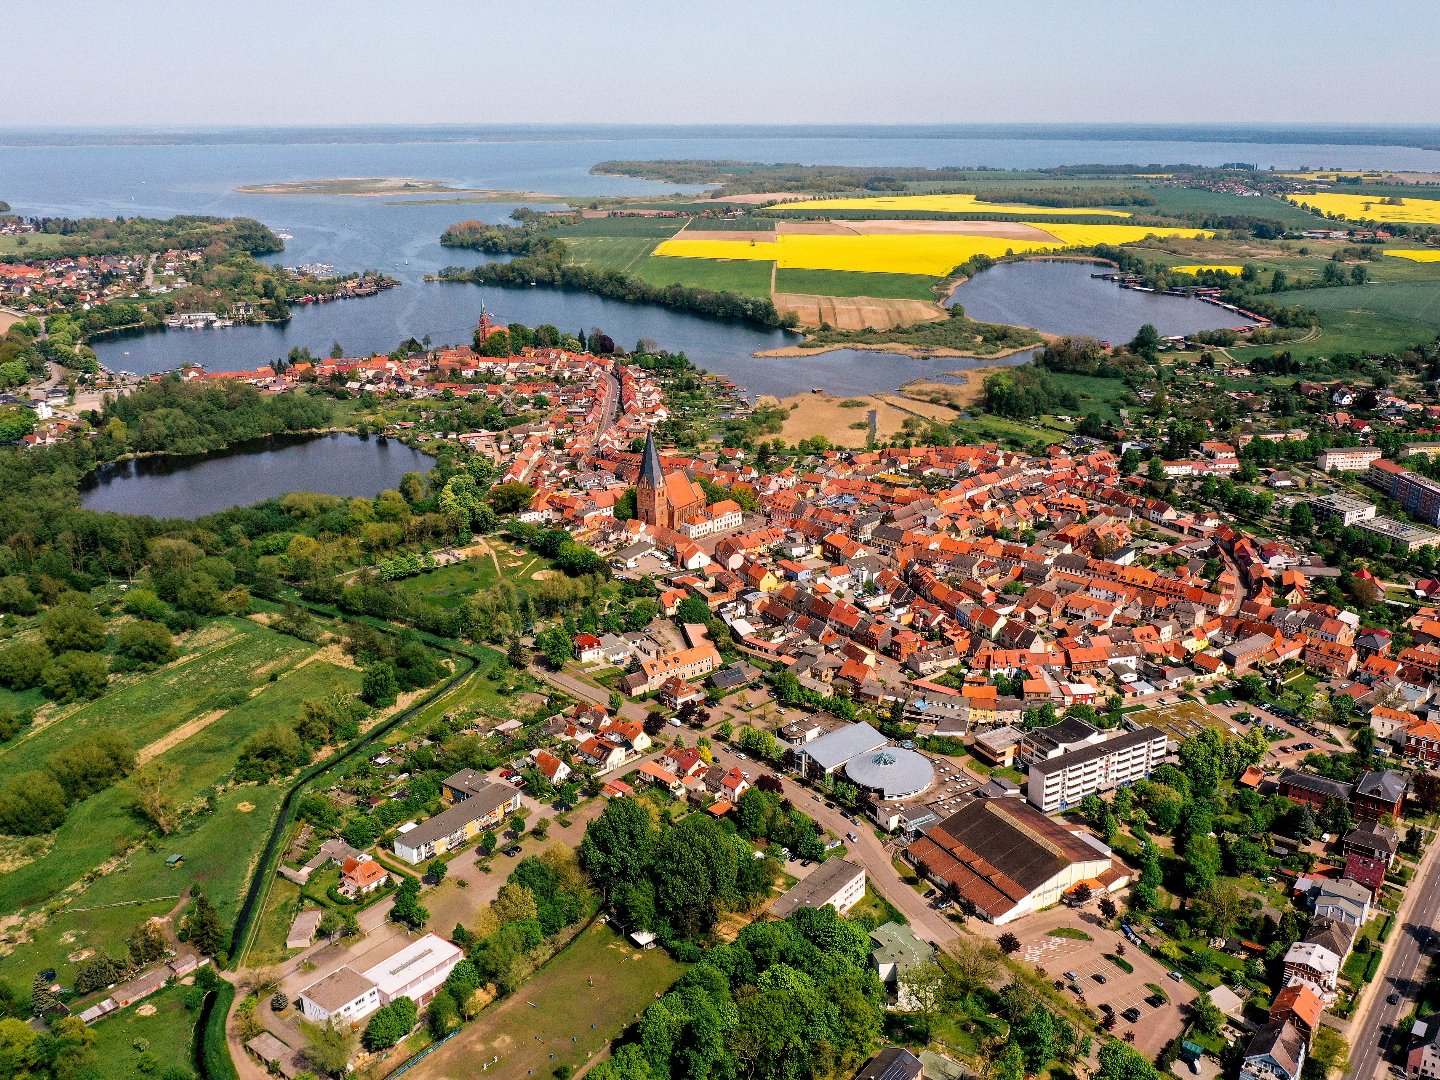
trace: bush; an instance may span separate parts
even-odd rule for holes
[[[94,699],[102,694],[108,681],[109,671],[104,658],[93,652],[69,651],[61,654],[46,664],[41,674],[41,681],[48,696],[62,702],[70,702]]]
[[[117,670],[134,671],[157,667],[175,659],[177,652],[172,635],[166,627],[156,622],[137,622],[125,626],[117,633],[115,644],[115,665]]]
[[[50,654],[44,646],[33,642],[18,642],[0,651],[0,684],[16,691],[27,690],[40,684],[43,671],[51,659]]]
[[[361,1040],[364,1047],[371,1052],[391,1048],[408,1034],[415,1026],[419,1014],[413,1000],[407,997],[400,997],[375,1012],[367,1024]]]

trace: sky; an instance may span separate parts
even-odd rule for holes
[[[1208,0],[725,0],[697,3],[680,0],[287,0],[2,0],[0,26],[12,62],[0,66],[0,126],[255,125],[394,123],[786,123],[1181,122],[1440,123],[1440,17],[1432,0]]]

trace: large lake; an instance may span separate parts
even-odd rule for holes
[[[542,192],[571,196],[666,193],[699,189],[588,173],[602,159],[710,158],[822,164],[1031,168],[1083,163],[1120,164],[1249,162],[1261,167],[1440,169],[1440,152],[1417,147],[1440,144],[1440,132],[1299,128],[968,125],[923,127],[565,127],[253,129],[202,133],[0,131],[0,194],[19,214],[60,216],[209,214],[253,216],[292,235],[282,262],[328,262],[340,270],[376,269],[400,278],[405,286],[374,298],[331,304],[300,312],[286,326],[160,334],[99,343],[98,351],[108,367],[145,373],[199,360],[212,370],[240,370],[277,357],[298,344],[326,352],[336,340],[353,353],[390,349],[410,336],[449,344],[467,340],[482,303],[501,321],[549,322],[569,330],[600,326],[625,346],[649,337],[756,392],[780,396],[824,383],[823,370],[834,369],[834,388],[852,392],[890,389],[912,374],[912,366],[836,354],[784,365],[751,358],[750,353],[782,343],[786,336],[641,305],[624,305],[581,294],[423,284],[423,276],[451,264],[473,264],[480,255],[441,248],[437,239],[446,226],[465,217],[503,222],[515,207],[506,204],[435,202],[423,197],[367,198],[240,195],[234,188],[250,183],[344,176],[407,176],[445,180],[456,186]],[[1084,326],[1054,324],[1056,331],[1081,331]]]
[[[296,490],[352,497],[372,497],[383,490],[397,488],[406,472],[429,473],[434,463],[431,457],[394,440],[338,434],[325,436],[277,436],[207,455],[146,458],[104,466],[81,482],[81,503],[87,509],[168,518],[195,518],[237,506],[249,506]]]
[[[1088,262],[1030,260],[997,264],[957,287],[949,302],[960,304],[967,315],[979,321],[1031,327],[1047,333],[1088,335],[1117,344],[1132,339],[1142,324],[1153,324],[1163,337],[1254,324],[1250,321],[1199,299],[1169,296],[1127,289],[1091,275],[1109,268]]]

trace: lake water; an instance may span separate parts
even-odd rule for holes
[[[509,204],[434,202],[432,197],[368,198],[241,195],[234,188],[244,184],[341,176],[410,176],[448,181],[455,186],[543,192],[572,196],[693,192],[699,188],[588,174],[592,164],[605,159],[719,158],[849,165],[1039,167],[1083,163],[1118,164],[1251,162],[1262,168],[1361,167],[1440,170],[1440,152],[1417,147],[1440,144],[1440,132],[1300,128],[969,125],[950,127],[588,127],[255,129],[195,133],[0,131],[0,195],[22,215],[248,215],[293,235],[279,262],[328,262],[343,271],[375,268],[406,283],[381,296],[300,310],[287,326],[160,334],[96,343],[106,366],[145,373],[196,361],[215,371],[247,369],[302,345],[323,353],[337,340],[350,352],[387,351],[409,336],[450,344],[467,340],[483,303],[500,321],[549,322],[571,331],[599,326],[624,345],[649,337],[756,392],[782,395],[822,383],[816,364],[833,369],[834,387],[853,393],[892,388],[913,362],[828,354],[825,359],[781,364],[750,358],[750,353],[783,344],[787,335],[582,294],[425,284],[422,277],[447,265],[473,265],[482,255],[442,248],[437,239],[447,225],[466,218],[503,222],[514,208]],[[1053,325],[1057,331],[1083,331],[1080,325]]]
[[[249,506],[290,492],[303,491],[354,497],[372,497],[385,489],[396,489],[407,472],[429,473],[434,463],[431,457],[394,440],[337,434],[324,436],[278,436],[207,455],[139,459],[105,466],[82,481],[81,500],[83,508],[165,518],[195,518],[237,506]]]
[[[1163,337],[1252,324],[1249,320],[1198,299],[1167,296],[1121,288],[1117,284],[1092,277],[1094,273],[1110,268],[1086,262],[1029,260],[995,265],[957,287],[949,302],[960,304],[968,316],[979,321],[1032,327],[1047,333],[1088,335],[1114,343],[1129,341],[1143,324],[1153,324]]]

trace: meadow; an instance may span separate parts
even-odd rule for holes
[[[769,297],[771,293],[771,260],[740,261],[727,253],[737,248],[749,250],[748,245],[723,241],[686,241],[685,243],[717,244],[726,253],[720,257],[676,259],[652,257],[635,269],[636,275],[648,284],[658,286],[676,285],[718,291],[727,291],[755,297]]]
[[[616,270],[626,274],[633,273],[646,262],[659,240],[653,237],[635,236],[585,236],[565,239],[566,261],[595,270]]]
[[[1093,208],[1046,207],[1019,203],[1000,203],[985,201],[972,194],[948,193],[807,200],[767,207],[771,210],[788,211],[850,210],[948,213],[989,213],[1011,215],[1017,214],[1072,217],[1077,216],[1094,216],[1128,218],[1133,216],[1130,212],[1111,209]]]
[[[1285,196],[1294,205],[1307,205],[1327,215],[1335,215],[1350,221],[1362,222],[1367,221],[1386,223],[1432,224],[1440,225],[1440,200],[1395,196],[1395,203],[1387,203],[1384,195],[1363,195],[1332,193],[1318,193]]]
[[[38,233],[14,235],[0,235],[0,255],[16,255],[22,258],[42,254],[59,246],[65,238],[57,234]]]
[[[949,275],[956,266],[979,254],[999,258],[1008,254],[1101,244],[1123,244],[1155,236],[1199,237],[1212,235],[1204,230],[1139,226],[1055,224],[1047,223],[1043,227],[1056,238],[1052,241],[944,234],[836,235],[780,234],[774,243],[749,243],[744,241],[671,239],[655,248],[656,257],[690,259],[774,261],[781,270],[795,269],[895,273],[939,278]]]
[[[319,660],[275,671],[275,681],[259,672],[247,697],[159,755],[159,760],[175,768],[174,795],[177,803],[194,808],[171,836],[145,841],[151,827],[132,810],[133,795],[125,781],[74,805],[46,852],[0,876],[0,911],[35,916],[38,904],[52,908],[34,922],[0,968],[6,981],[22,991],[36,972],[50,966],[66,972],[68,956],[88,947],[122,955],[125,937],[145,918],[166,913],[189,886],[206,891],[226,924],[233,920],[284,791],[281,786],[224,787],[244,741],[264,725],[296,715],[303,700],[359,689],[360,672]],[[152,703],[152,711],[166,711],[170,700],[187,692],[202,703],[189,711],[204,711],[205,691],[177,689],[162,668],[126,690]],[[304,660],[315,648],[251,624]],[[153,721],[131,703],[130,718],[140,728]],[[184,856],[183,865],[171,869],[164,861],[172,853]],[[202,680],[206,662],[193,662]]]
[[[193,1071],[192,1052],[195,1026],[199,1018],[199,1011],[187,1008],[187,997],[193,992],[191,987],[175,985],[161,989],[143,1003],[106,1019],[93,1028],[96,1037],[95,1057],[104,1064],[105,1075],[116,1077],[162,1076],[168,1069],[177,1068]]]
[[[861,296],[890,299],[936,300],[933,286],[938,282],[936,278],[923,275],[825,270],[783,269],[776,273],[776,292],[844,297]]]

